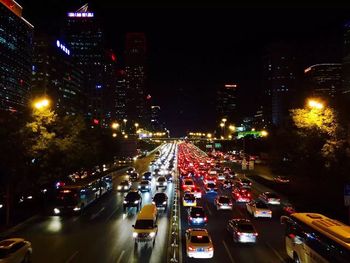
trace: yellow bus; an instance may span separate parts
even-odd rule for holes
[[[286,252],[293,262],[298,263],[324,263],[328,262],[333,263],[350,263],[350,226],[320,214],[314,213],[294,213],[290,215],[281,217],[281,223],[286,225],[285,232],[285,236]]]

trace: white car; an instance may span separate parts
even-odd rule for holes
[[[186,239],[186,253],[188,257],[193,258],[212,258],[214,254],[214,250],[212,241],[206,229],[202,229],[197,228],[193,229],[189,229],[187,230],[185,235]]]
[[[256,218],[257,217],[263,217],[272,218],[272,212],[265,203],[259,200],[257,201],[252,201],[246,204],[247,211]]]
[[[0,243],[0,262],[3,263],[29,263],[31,258],[32,250],[31,243],[21,238],[13,238],[9,239],[3,240]]]
[[[216,206],[217,210],[232,210],[233,205],[231,199],[227,196],[221,195],[216,198],[215,198],[214,202]]]
[[[277,194],[270,192],[265,192],[259,195],[259,199],[266,203],[267,204],[276,205],[280,205],[280,198]]]

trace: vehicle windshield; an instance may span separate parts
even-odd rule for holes
[[[206,185],[210,188],[215,188],[215,184],[213,183],[209,183]]]
[[[56,205],[71,206],[77,205],[79,196],[78,197],[78,192],[69,190],[69,193],[67,190],[63,190],[59,192],[56,197]]]
[[[230,201],[230,199],[226,197],[220,197],[219,200],[220,203],[229,203]]]
[[[253,224],[245,223],[239,223],[238,226],[240,232],[248,233],[252,233],[256,231],[255,230],[253,226],[251,225]]]
[[[137,220],[135,224],[135,229],[153,229],[154,227],[153,220]]]
[[[143,182],[142,180],[140,184],[143,185],[148,185],[149,183],[149,181],[145,180],[143,180]]]
[[[193,194],[185,194],[184,197],[185,200],[194,200],[195,198]]]
[[[158,182],[165,182],[167,180],[163,177],[159,177],[158,180]]]
[[[125,199],[138,199],[139,198],[139,194],[136,192],[130,192],[126,195]]]
[[[260,209],[268,209],[268,207],[265,203],[261,202],[256,202],[256,207]]]
[[[154,197],[154,201],[159,202],[161,202],[165,200],[166,198],[164,194],[158,193],[160,194],[156,194]]]
[[[185,185],[193,185],[193,182],[191,181],[185,181]]]
[[[193,243],[197,243],[202,244],[209,243],[209,237],[207,236],[191,236],[191,242]]]

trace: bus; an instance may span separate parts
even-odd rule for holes
[[[64,183],[59,183],[57,191],[55,196],[53,212],[56,216],[57,215],[68,213],[76,213],[80,212],[90,204],[105,194],[113,189],[112,176],[109,174],[97,173],[86,178],[78,180],[74,182]]]
[[[286,251],[292,262],[299,263],[324,263],[328,262],[335,263],[350,263],[350,226],[320,214],[314,213],[293,213],[288,216],[281,216],[281,223],[285,225],[285,241]]]

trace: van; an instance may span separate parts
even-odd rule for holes
[[[143,207],[139,213],[137,217],[135,225],[132,225],[133,229],[134,227],[133,235],[135,247],[136,249],[139,243],[148,243],[152,242],[153,247],[154,246],[157,233],[158,229],[157,222],[157,216],[158,218],[157,210],[156,206],[153,204],[148,204]]]

